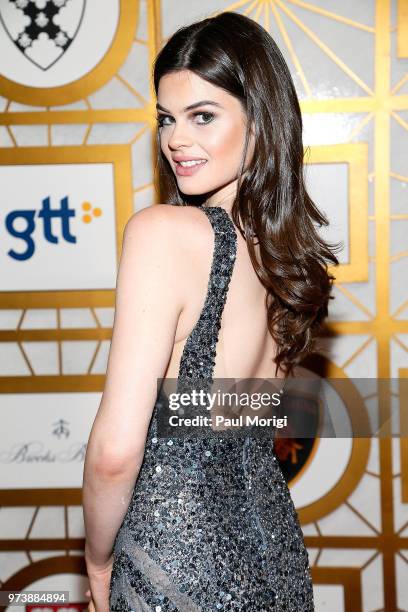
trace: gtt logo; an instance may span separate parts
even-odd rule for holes
[[[27,249],[22,253],[17,252],[13,249],[10,249],[7,254],[14,259],[22,261],[29,259],[33,256],[36,248],[32,235],[36,228],[36,224],[42,220],[43,233],[45,240],[51,243],[58,244],[60,239],[52,233],[51,219],[60,219],[62,238],[67,242],[76,243],[76,237],[70,233],[70,218],[76,215],[75,209],[69,208],[68,197],[65,197],[60,200],[60,208],[55,209],[51,209],[50,204],[50,197],[47,197],[42,200],[42,206],[40,210],[31,209],[27,210],[16,210],[9,213],[5,219],[5,223],[7,230],[11,236],[18,238],[24,241]],[[26,220],[26,227],[22,230],[18,230],[15,226],[19,219]]]

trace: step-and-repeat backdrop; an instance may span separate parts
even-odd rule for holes
[[[408,284],[407,279],[408,193],[408,2],[387,0],[268,0],[229,2],[219,0],[0,0],[0,590],[69,590],[71,601],[47,609],[85,609],[87,580],[83,556],[84,532],[81,502],[82,472],[87,439],[102,393],[113,320],[115,282],[124,226],[131,213],[158,202],[153,176],[155,156],[155,102],[149,78],[152,62],[160,47],[177,27],[223,10],[234,10],[253,18],[271,33],[286,57],[301,101],[307,157],[306,174],[310,194],[332,223],[323,235],[331,241],[343,240],[330,312],[313,372],[343,379],[359,394],[361,411],[380,411],[383,421],[402,421],[403,396],[397,383],[390,394],[379,394],[375,379],[408,379]],[[317,611],[338,612],[408,611],[408,440],[396,436],[310,440],[283,439],[277,449],[303,528],[311,562]],[[361,378],[374,380],[370,393],[360,393],[352,381]],[[33,610],[29,605],[9,609]]]

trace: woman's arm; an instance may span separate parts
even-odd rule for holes
[[[86,558],[93,567],[105,567],[111,557],[114,541],[127,509],[143,458],[147,432],[157,394],[157,379],[164,376],[172,351],[178,319],[183,306],[179,282],[181,261],[171,206],[157,205],[134,214],[126,225],[116,289],[116,309],[104,391],[88,442],[85,461],[82,496],[86,539]]]

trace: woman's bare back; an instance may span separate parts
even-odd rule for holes
[[[257,276],[251,262],[246,243],[240,232],[236,229],[237,241],[236,258],[221,322],[214,371],[214,378],[275,378],[274,358],[276,347],[267,327],[267,313],[265,305],[266,291]],[[177,378],[182,353],[187,339],[194,327],[202,311],[207,292],[214,247],[214,232],[208,219],[199,208],[192,206],[172,206],[176,230],[182,246],[180,250],[180,267],[183,271],[183,278],[174,290],[182,292],[184,305],[179,317],[172,354],[164,378]],[[283,373],[279,371],[278,376],[283,378]]]

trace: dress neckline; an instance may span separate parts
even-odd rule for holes
[[[199,207],[203,210],[208,210],[212,209],[221,210],[230,217],[230,213],[224,207],[220,206],[207,206],[203,205]]]

